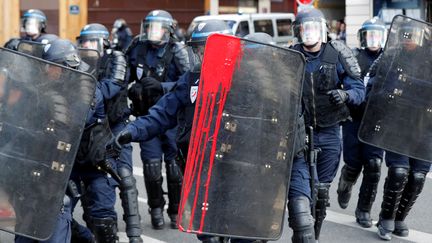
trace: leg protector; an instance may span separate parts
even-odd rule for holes
[[[292,242],[297,243],[315,243],[314,226],[314,220],[312,216],[310,206],[310,202],[308,198],[303,196],[299,196],[301,197],[296,197],[289,200],[288,206],[289,214],[289,225],[293,231]]]
[[[165,204],[165,201],[163,197],[162,183],[163,181],[161,170],[161,159],[151,159],[144,162],[144,177],[145,183],[148,199],[148,204],[150,208],[154,208],[158,207],[162,209]]]
[[[316,199],[315,214],[315,223],[314,227],[315,231],[315,239],[319,241],[319,238],[321,227],[326,216],[326,209],[329,205],[329,193],[330,183],[319,183],[316,185],[317,201]]]
[[[110,218],[98,218],[90,217],[88,224],[89,227],[93,233],[96,239],[96,242],[101,243],[116,243],[118,239],[117,238],[117,223],[114,219]]]
[[[353,168],[345,164],[342,169],[337,191],[338,195],[338,202],[341,208],[345,209],[348,205],[351,195],[352,188],[360,174],[361,170]]]
[[[171,228],[177,228],[176,221],[180,199],[183,176],[180,168],[175,160],[171,160],[166,162],[167,181],[168,187],[168,194],[169,202],[168,213],[170,217],[171,221]]]
[[[394,221],[397,209],[399,205],[403,191],[407,182],[408,176],[408,169],[400,167],[390,167],[388,171],[388,175],[385,182],[384,189],[383,201],[381,207],[380,217],[380,221],[383,220],[390,220]],[[392,231],[394,229],[387,229]]]
[[[362,226],[367,228],[372,226],[372,220],[370,216],[370,212],[374,201],[376,196],[378,184],[380,179],[381,172],[381,168],[382,160],[378,158],[374,159],[370,159],[365,165],[363,173],[363,178],[362,183],[359,194],[359,200],[357,205],[356,214],[356,219],[358,223]]]
[[[408,177],[408,182],[404,189],[400,203],[396,213],[395,221],[396,219],[395,229],[393,233],[400,236],[408,236],[409,230],[405,223],[403,222],[416,201],[416,200],[421,192],[425,183],[426,178],[426,174],[421,172],[411,172]]]
[[[118,173],[121,178],[120,189],[120,196],[124,213],[123,218],[126,224],[126,233],[129,238],[135,242],[142,242],[140,236],[142,232],[140,220],[139,210],[138,203],[138,192],[136,186],[136,181],[132,174],[132,171],[125,167],[121,167],[118,169]]]

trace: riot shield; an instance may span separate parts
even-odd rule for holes
[[[379,63],[377,74],[372,80],[373,84],[359,132],[359,139],[364,142],[387,150],[421,160],[432,161],[432,98],[431,52],[431,24],[403,16],[396,16],[393,20],[384,52]]]
[[[182,191],[182,197],[179,209],[179,226],[183,231],[233,237],[274,240],[280,236],[282,229],[293,156],[293,148],[296,131],[305,61],[300,53],[290,50],[224,35],[214,34],[208,38],[203,61],[193,125]],[[191,98],[196,96],[197,89],[191,89]]]
[[[95,77],[97,77],[98,73],[100,57],[100,53],[96,50],[83,48],[78,48],[79,54],[83,62],[84,61],[89,67],[85,71]]]
[[[25,40],[21,40],[18,45],[17,50],[17,51],[30,55],[40,58],[42,57],[43,52],[45,44],[37,42]]]
[[[35,239],[47,239],[53,231],[57,217],[61,211],[63,199],[82,134],[86,117],[93,99],[96,81],[90,75],[17,52],[6,49],[0,48],[0,182],[0,211],[0,229]]]

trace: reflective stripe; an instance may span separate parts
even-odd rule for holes
[[[35,13],[27,13],[23,15],[25,16],[23,17],[34,17],[44,20],[46,20],[46,17],[42,15]]]
[[[232,34],[231,30],[225,30],[223,31],[208,32],[196,33],[192,33],[192,34],[191,38],[195,38],[206,37],[211,34],[215,33],[226,34]]]
[[[110,34],[106,31],[98,30],[84,30],[86,31],[81,31],[80,34],[81,35],[98,34],[100,34],[108,36]]]
[[[173,20],[169,18],[157,16],[149,16],[148,18],[147,16],[145,20],[159,20],[163,21],[172,22]]]

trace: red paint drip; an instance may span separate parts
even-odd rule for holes
[[[180,227],[183,231],[200,233],[203,229],[206,212],[206,210],[202,210],[199,229],[193,229],[193,224],[196,210],[206,206],[208,202],[208,195],[211,176],[215,158],[218,133],[220,128],[223,112],[227,96],[231,87],[232,78],[237,63],[240,59],[242,49],[240,39],[235,37],[218,34],[213,34],[207,40],[200,80],[199,88],[194,117],[194,123],[192,129],[182,191],[182,196],[179,208],[179,226],[182,221],[182,217],[188,201],[190,201],[190,194],[193,188],[195,193],[193,198],[188,228]],[[204,183],[204,200],[201,205],[197,205],[200,190],[202,172],[204,163],[209,163],[206,180]],[[210,155],[206,157],[207,145],[210,145]],[[215,130],[211,130],[213,124]]]

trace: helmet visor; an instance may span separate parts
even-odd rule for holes
[[[364,47],[371,48],[380,48],[384,47],[385,41],[385,35],[384,31],[378,30],[366,30],[365,32],[366,46]]]
[[[141,35],[140,39],[144,40],[148,40],[154,43],[155,44],[162,44],[168,42],[169,38],[169,32],[165,24],[164,23],[157,21],[148,21],[150,22],[145,22],[141,31]]]
[[[310,45],[314,45],[319,42],[325,42],[325,38],[326,34],[325,32],[326,28],[325,27],[325,23],[316,21],[307,21],[302,23],[301,22],[300,31],[301,39],[303,44],[307,46]]]
[[[80,48],[96,50],[100,53],[103,53],[103,41],[100,37],[100,39],[96,38],[90,39],[82,39],[78,38],[77,42],[77,46]]]
[[[30,36],[34,36],[40,34],[41,26],[40,20],[36,18],[27,18],[23,20],[23,32]]]

